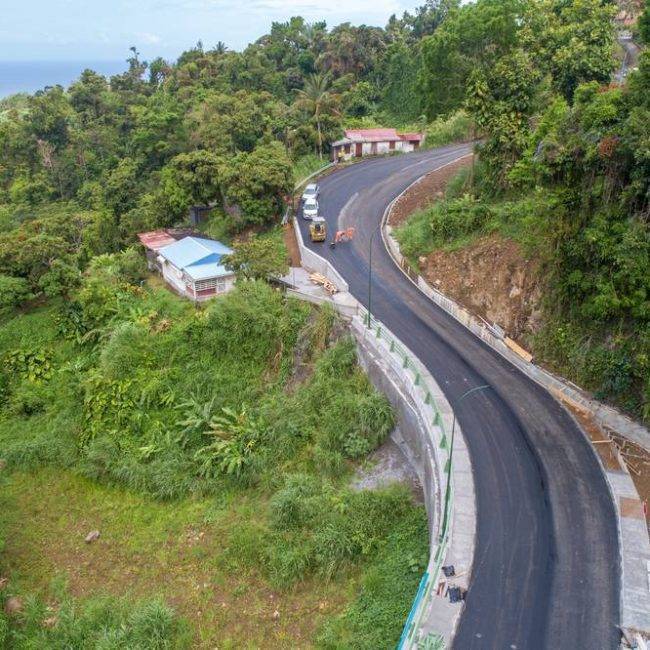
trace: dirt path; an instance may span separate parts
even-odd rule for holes
[[[296,237],[292,222],[283,227],[283,232],[284,242],[291,260],[291,267],[299,267],[301,264],[301,258]]]

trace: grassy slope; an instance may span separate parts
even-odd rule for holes
[[[291,642],[304,646],[312,642],[315,631],[326,617],[339,612],[353,595],[357,578],[356,571],[320,586],[313,578],[291,590],[274,590],[255,569],[242,567],[237,541],[229,533],[238,522],[259,519],[262,502],[256,494],[230,494],[218,499],[189,499],[166,504],[117,488],[103,486],[68,472],[46,469],[35,472],[12,474],[6,486],[6,507],[2,517],[6,533],[6,567],[12,577],[13,588],[21,593],[36,592],[49,597],[52,578],[64,575],[74,596],[123,595],[131,599],[160,597],[191,623],[198,643],[203,647],[274,647]],[[84,536],[93,529],[101,530],[101,538],[93,544],[84,544]],[[279,620],[272,619],[276,610],[280,612]]]
[[[426,518],[403,491],[387,491],[361,498],[345,488],[351,469],[350,458],[364,455],[385,436],[383,403],[354,365],[353,349],[345,342],[325,350],[331,317],[294,302],[284,303],[274,291],[251,285],[249,295],[233,294],[197,315],[192,307],[159,287],[121,296],[120,316],[92,348],[62,338],[57,330],[58,307],[45,304],[0,325],[0,358],[17,349],[46,350],[52,366],[51,378],[36,383],[25,377],[6,378],[0,430],[0,457],[8,462],[0,527],[8,541],[0,559],[0,571],[11,578],[11,588],[0,596],[37,594],[60,605],[61,597],[49,585],[58,576],[69,582],[71,593],[83,603],[102,594],[138,599],[161,596],[191,623],[195,642],[204,646],[263,647],[325,645],[329,647],[389,647],[397,638],[427,556]],[[238,479],[221,476],[201,478],[192,459],[197,440],[189,440],[189,450],[175,447],[158,423],[178,421],[177,404],[190,394],[238,409],[246,403],[271,427],[249,473]],[[98,372],[102,379],[128,380],[134,393],[150,397],[122,404],[116,414],[89,417],[83,401],[94,390],[87,380]],[[298,332],[315,348],[316,373],[299,389],[290,378]],[[303,497],[283,486],[293,475],[300,490],[309,489],[312,511],[298,520],[280,514],[299,508]],[[83,544],[84,535],[97,527],[102,537],[92,545]],[[95,428],[89,443],[79,446]]]

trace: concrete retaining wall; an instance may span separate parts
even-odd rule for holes
[[[367,311],[347,294],[339,301],[332,297],[288,289],[287,294],[317,304],[329,303],[348,321],[350,330],[356,341],[358,359],[374,386],[388,398],[397,416],[398,424],[392,436],[417,473],[422,486],[428,521],[430,555],[420,595],[413,607],[400,650],[415,648],[430,632],[450,642],[462,608],[461,604],[451,605],[443,595],[437,594],[442,564],[453,564],[463,577],[453,583],[466,588],[470,578],[474,551],[476,519],[474,487],[469,454],[460,427],[455,423],[451,480],[452,497],[446,533],[442,529],[444,501],[447,485],[446,467],[450,457],[451,433],[454,428],[453,412],[438,384],[417,357],[380,322],[372,320],[372,328],[367,327]],[[462,527],[454,527],[455,520],[462,520]]]
[[[300,250],[303,267],[311,271],[320,273],[332,281],[340,291],[345,292],[349,290],[348,284],[333,266],[328,261],[305,246],[299,224],[295,216],[293,220],[294,229]],[[323,245],[328,245],[324,242]]]
[[[413,380],[405,373],[400,360],[389,349],[381,339],[377,339],[374,330],[369,331],[357,318],[351,320],[350,329],[357,343],[358,359],[374,386],[388,398],[397,416],[399,436],[394,438],[417,473],[423,489],[429,524],[430,545],[432,553],[437,545],[441,515],[442,496],[446,481],[441,470],[446,460],[446,453],[442,459],[439,444],[442,434],[442,428],[434,426],[435,414],[429,405],[427,414],[413,394]]]
[[[434,302],[498,352],[529,377],[544,387],[559,400],[593,416],[600,425],[650,449],[650,434],[647,429],[616,410],[593,399],[586,392],[518,355],[505,344],[503,334],[497,327],[479,320],[455,302],[429,285],[421,276],[413,272],[402,254],[387,222],[394,201],[385,212],[382,225],[382,237],[389,252],[408,277]],[[629,639],[639,633],[650,637],[650,592],[648,588],[648,577],[650,573],[650,543],[644,515],[644,506],[623,461],[619,458],[621,470],[612,470],[602,466],[609,484],[616,509],[621,553],[621,629]]]

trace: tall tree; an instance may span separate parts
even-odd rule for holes
[[[318,73],[312,75],[307,79],[304,89],[298,91],[298,95],[297,104],[311,114],[316,123],[318,138],[318,152],[321,159],[323,154],[322,121],[323,114],[335,114],[338,108],[339,96],[331,89],[330,76],[328,73]]]
[[[466,5],[450,14],[448,18],[436,32],[422,41],[422,65],[419,77],[419,84],[423,105],[429,119],[450,112],[460,107],[465,99],[467,83],[471,73],[479,66],[489,67],[501,56],[505,54],[516,45],[520,19],[520,4],[518,0],[478,0],[477,4]]]

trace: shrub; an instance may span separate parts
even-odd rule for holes
[[[10,275],[0,274],[0,312],[7,311],[25,302],[34,296],[31,292],[29,283],[25,278],[8,276]]]
[[[7,371],[14,375],[32,382],[40,382],[49,379],[52,374],[52,356],[50,350],[31,350],[19,349],[8,353],[4,359],[4,366]]]
[[[76,266],[61,259],[55,259],[51,264],[48,270],[39,278],[38,284],[42,291],[49,297],[61,296],[67,296],[81,284],[81,273]]]
[[[412,258],[427,254],[435,248],[455,242],[470,235],[480,232],[488,223],[493,216],[491,209],[488,205],[476,199],[467,193],[460,197],[438,202],[429,207],[417,212],[403,225],[395,233],[405,254]]]
[[[412,508],[382,536],[385,541],[362,578],[356,598],[341,615],[324,623],[319,638],[319,646],[330,650],[351,647],[367,650],[388,649],[396,647],[428,558],[426,519],[422,507]]]
[[[473,121],[469,115],[463,110],[459,110],[446,117],[439,117],[427,126],[426,131],[426,138],[425,142],[427,147],[437,147],[456,142],[466,141],[472,138],[473,130]]]
[[[225,267],[236,272],[239,278],[265,280],[271,277],[284,275],[288,270],[287,253],[282,242],[275,241],[270,237],[256,237],[251,240],[234,244],[234,250],[232,254],[224,257],[222,261]]]
[[[270,502],[270,520],[274,533],[267,540],[268,573],[277,585],[288,586],[314,572],[329,579],[351,562],[373,555],[380,547],[388,534],[410,516],[413,508],[407,489],[402,486],[395,486],[380,490],[356,492],[335,488],[331,483],[304,475],[292,475],[287,478],[283,487],[275,493]]]
[[[0,631],[4,630],[9,647],[26,648],[98,648],[106,649],[137,648],[144,650],[171,650],[191,647],[187,624],[178,619],[172,610],[160,601],[147,601],[136,603],[108,598],[87,600],[82,605],[64,594],[53,612],[47,608],[45,603],[33,597],[28,599],[19,624],[14,624],[5,619],[0,624]]]
[[[201,448],[196,452],[195,457],[199,464],[199,471],[202,476],[213,477],[223,474],[239,477],[251,463],[252,457],[262,440],[264,433],[262,423],[254,417],[249,415],[244,407],[239,413],[224,407],[220,415],[214,415],[209,422],[209,430],[204,432],[213,439],[210,444]]]
[[[311,522],[323,508],[323,497],[321,483],[316,477],[304,474],[288,475],[285,481],[285,486],[274,495],[270,502],[270,521],[272,526],[280,530],[285,530],[302,527]]]
[[[468,195],[462,197],[437,204],[430,210],[429,215],[433,241],[442,244],[451,242],[458,238],[477,232],[486,224],[491,215],[490,208],[485,204]]]

